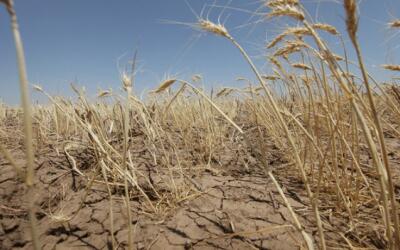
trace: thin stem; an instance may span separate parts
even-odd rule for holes
[[[11,27],[14,38],[16,49],[18,68],[20,86],[21,100],[24,114],[23,116],[25,137],[24,139],[25,143],[27,166],[27,172],[25,182],[28,189],[28,210],[33,248],[36,250],[40,249],[36,224],[34,197],[34,190],[33,186],[34,180],[34,154],[32,133],[32,115],[30,107],[30,102],[25,59],[23,45],[18,25],[17,18],[13,5],[13,0],[8,0],[6,3],[8,12],[9,12],[11,20]]]
[[[307,247],[309,250],[314,249],[313,243],[311,238],[304,229],[298,219],[292,207],[286,197],[282,189],[277,181],[271,171],[268,171],[268,175],[271,179],[276,187],[279,193],[290,213],[294,222],[296,229],[302,233],[303,238],[307,245]]]

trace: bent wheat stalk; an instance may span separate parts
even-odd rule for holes
[[[303,238],[306,243],[307,247],[309,250],[313,250],[314,248],[313,242],[310,236],[304,229],[297,217],[292,207],[286,197],[282,189],[275,178],[271,171],[268,171],[268,174],[271,179],[276,187],[279,193],[290,213],[294,222],[296,229],[301,233]]]

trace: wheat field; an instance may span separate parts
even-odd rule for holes
[[[166,78],[143,100],[134,93],[136,56],[131,69],[121,74],[121,92],[99,91],[96,100],[89,100],[83,87],[71,84],[76,99],[51,95],[40,85],[28,83],[23,45],[12,0],[0,0],[9,13],[17,54],[22,105],[19,109],[0,103],[0,249],[348,249],[400,249],[400,227],[398,207],[400,198],[400,88],[393,79],[384,83],[377,81],[367,70],[357,34],[359,22],[362,18],[355,0],[342,1],[345,31],[324,23],[314,23],[299,0],[261,0],[259,6],[269,11],[265,18],[273,21],[285,17],[297,22],[297,26],[289,27],[262,46],[271,53],[265,59],[274,73],[266,74],[257,67],[243,47],[223,24],[201,17],[189,27],[219,37],[238,50],[257,81],[239,78],[242,88],[225,87],[211,92],[206,89],[201,75],[194,75],[189,79],[182,79],[178,76]],[[343,46],[341,55],[334,51],[323,38],[327,35],[338,41],[350,39],[349,47]],[[48,99],[48,105],[31,105],[29,95],[33,90]],[[400,65],[383,64],[381,71],[400,71]],[[386,25],[395,32],[400,26],[398,19]],[[357,57],[348,59],[347,51],[353,51]]]

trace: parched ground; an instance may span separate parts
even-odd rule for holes
[[[146,215],[138,202],[132,199],[131,204],[135,246],[139,249],[298,249],[302,243],[301,237],[291,225],[291,218],[272,183],[261,173],[244,174],[240,176],[229,171],[207,172],[193,179],[199,190],[193,190],[192,198],[181,202],[176,208],[159,215]],[[82,199],[85,195],[86,180],[73,174],[68,167],[68,163],[60,157],[51,157],[47,154],[39,154],[36,171],[39,180],[36,184],[35,201],[41,208],[37,213],[41,243],[44,249],[111,249],[109,208],[110,204],[107,191],[102,184],[93,185],[83,206],[79,211]],[[22,248],[30,249],[27,215],[24,205],[26,194],[24,187],[16,177],[13,168],[2,159],[0,161],[1,166],[0,185],[1,212],[0,219],[0,249]],[[115,239],[119,249],[125,248],[127,240],[127,217],[122,194],[113,200],[114,228]],[[62,212],[65,216],[76,215],[68,222],[55,222],[50,213]],[[293,207],[301,210],[302,204],[291,199]],[[21,152],[16,149],[13,154],[22,156]]]
[[[211,168],[190,172],[190,188],[181,192],[184,196],[162,200],[157,203],[152,195],[148,193],[157,212],[149,212],[149,205],[138,197],[132,196],[130,203],[132,218],[133,241],[136,249],[305,249],[305,244],[301,236],[292,225],[292,219],[276,188],[254,157],[248,154],[246,167],[233,153],[225,157],[222,165],[216,164]],[[116,249],[126,249],[128,236],[128,217],[121,187],[112,187],[113,199],[111,205],[105,183],[96,182],[87,192],[88,179],[73,172],[65,155],[52,148],[46,146],[41,148],[36,154],[36,177],[34,199],[38,208],[36,212],[40,243],[44,249],[112,249],[112,242],[110,222],[110,206],[113,211],[113,227]],[[31,249],[28,219],[26,208],[27,192],[11,166],[1,156],[0,161],[0,249]],[[271,144],[268,148],[268,159],[270,165],[278,175],[284,191],[306,231],[316,240],[318,235],[303,185],[296,179],[283,179],[288,168],[288,164]],[[366,241],[378,248],[384,247],[380,234],[363,235],[358,239],[346,231],[346,221],[336,219],[336,213],[321,213],[328,246],[332,249],[343,249],[349,247],[341,235],[357,240]],[[9,149],[19,164],[24,165],[23,145],[22,141],[3,138],[1,142]],[[85,151],[75,154],[81,170],[87,176],[93,176],[93,169],[90,161],[85,161]],[[141,161],[147,167],[150,178],[157,179],[157,174],[146,161],[146,156]],[[397,154],[392,154],[392,160],[399,159]],[[176,204],[169,204],[168,200],[176,200]],[[12,134],[12,128],[5,132]],[[138,150],[136,160],[141,154]],[[399,144],[393,143],[398,149]]]

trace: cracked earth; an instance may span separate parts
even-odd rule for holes
[[[73,171],[65,154],[47,145],[39,148],[36,153],[35,171],[36,175],[35,192],[33,196],[36,206],[36,214],[40,243],[43,249],[112,249],[113,241],[116,249],[128,249],[128,223],[132,225],[134,249],[305,249],[305,244],[301,235],[293,226],[292,218],[276,188],[256,159],[257,152],[247,152],[244,160],[237,154],[223,152],[219,160],[220,164],[215,164],[210,168],[188,171],[181,197],[169,198],[168,186],[163,178],[167,174],[158,172],[143,150],[134,150],[138,168],[152,183],[159,191],[158,198],[147,187],[143,180],[141,185],[157,211],[150,212],[149,205],[138,192],[131,194],[130,205],[132,217],[128,221],[123,189],[119,186],[111,186],[112,198],[111,202],[105,183],[97,180],[88,188],[89,178],[94,172],[88,153],[82,150],[73,153],[84,176],[80,175]],[[12,167],[4,158],[0,158],[0,249],[32,249],[27,212],[28,192]],[[268,164],[278,173],[277,177],[288,200],[306,231],[314,240],[318,241],[318,234],[302,183],[287,173],[289,163],[280,156],[277,149],[272,144],[268,148]],[[333,248],[344,241],[337,232],[345,232],[348,225],[331,212],[323,212],[322,216],[328,245]],[[10,151],[19,165],[24,165],[23,142],[8,139],[1,141]],[[369,241],[378,246],[382,243],[372,229],[363,239]],[[111,228],[110,207],[112,211],[113,230]],[[137,144],[140,149],[139,137]],[[175,203],[169,204],[172,199]]]
[[[190,177],[191,187],[185,198],[172,207],[160,205],[158,214],[147,213],[143,205],[143,201],[133,196],[131,200],[132,221],[128,221],[122,193],[118,187],[112,188],[113,197],[112,204],[104,184],[95,182],[87,192],[87,180],[71,170],[65,155],[58,155],[55,150],[45,148],[36,153],[36,177],[34,200],[38,207],[36,212],[40,242],[44,249],[112,249],[112,243],[110,217],[110,205],[113,211],[113,235],[115,239],[115,246],[119,249],[127,249],[128,223],[132,223],[134,246],[138,249],[297,249],[304,245],[301,236],[292,225],[290,215],[273,184],[261,169],[243,172],[224,166],[210,170],[203,171]],[[31,249],[28,219],[26,208],[27,191],[12,167],[4,158],[0,158],[1,171],[0,180],[0,249]],[[22,146],[22,142],[8,142],[9,147],[18,164],[24,165]],[[304,205],[290,197],[290,202],[294,209],[303,209]],[[80,169],[89,175],[91,170],[81,164]],[[302,217],[302,223],[307,224],[307,219]]]
[[[233,176],[222,174],[205,173],[195,179],[199,189],[192,198],[182,202],[179,206],[159,216],[149,216],[141,212],[140,203],[133,200],[131,206],[133,217],[131,222],[134,230],[134,243],[137,249],[280,249],[297,249],[303,244],[301,238],[291,225],[291,218],[286,207],[282,203],[278,193],[268,179],[261,174],[257,176]],[[37,214],[41,243],[44,249],[111,249],[111,243],[109,209],[110,203],[106,190],[100,185],[93,186],[82,206],[80,205],[85,193],[85,182],[82,177],[72,177],[73,172],[51,166],[58,162],[41,161],[40,156],[36,174],[40,177],[36,185],[35,201],[41,207]],[[27,216],[23,208],[25,191],[10,165],[1,160],[2,172],[0,179],[1,214],[0,231],[0,249],[18,248],[27,249],[31,248]],[[118,249],[127,248],[127,218],[122,196],[113,198],[114,234]],[[54,221],[54,215],[76,215],[69,221]],[[304,205],[291,199],[293,207],[299,209]]]

